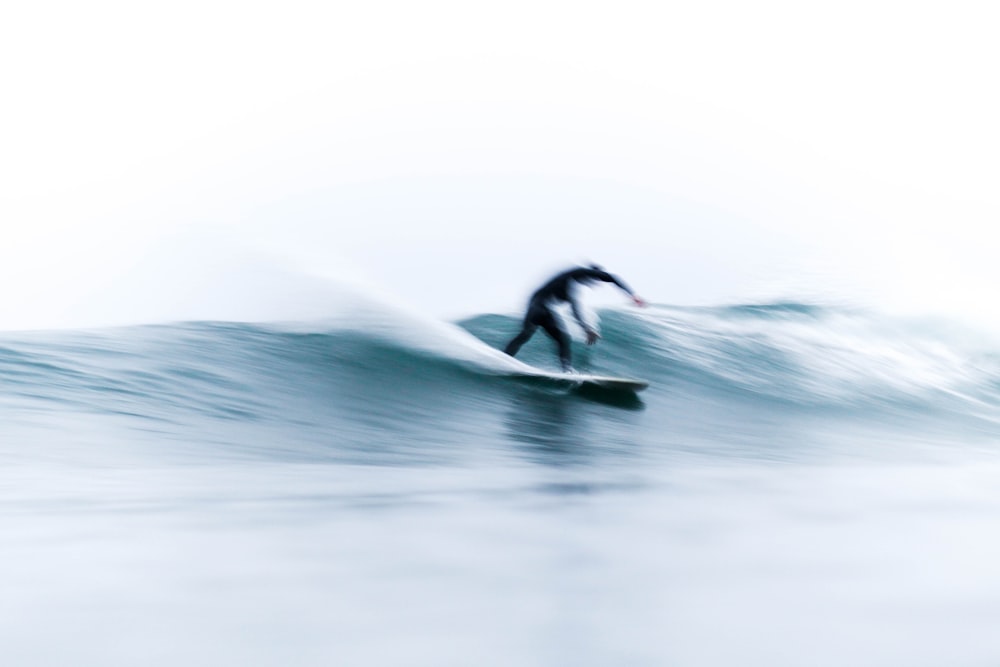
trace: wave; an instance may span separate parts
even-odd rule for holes
[[[332,441],[338,451],[355,447],[371,449],[372,437],[418,444],[471,436],[525,386],[510,377],[531,366],[552,368],[556,362],[551,342],[540,332],[514,360],[498,351],[519,329],[519,317],[486,313],[451,325],[413,314],[373,309],[363,315],[320,324],[276,325],[206,322],[100,330],[7,334],[0,338],[0,406],[7,422],[72,413],[117,416],[140,428],[177,437],[224,428],[262,429],[312,442],[311,455],[320,455]],[[644,405],[665,413],[676,400],[707,400],[776,415],[791,409],[852,415],[892,414],[921,418],[930,413],[975,420],[994,433],[1000,411],[1000,349],[990,337],[943,322],[901,320],[862,311],[801,303],[776,303],[697,308],[659,306],[643,309],[601,311],[602,342],[593,348],[575,345],[577,367],[588,372],[646,378],[652,385],[643,396]]]

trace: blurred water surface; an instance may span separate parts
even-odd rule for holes
[[[143,665],[733,665],[988,665],[1000,661],[1000,644],[991,631],[1000,616],[1000,494],[997,490],[1000,383],[999,349],[987,335],[936,322],[916,322],[804,303],[602,312],[603,343],[578,351],[577,366],[594,372],[646,378],[652,386],[637,397],[594,396],[520,380],[495,351],[518,329],[515,318],[487,314],[452,326],[390,312],[318,325],[177,324],[92,331],[9,333],[0,337],[2,589],[0,636],[10,664]],[[528,364],[553,366],[551,343],[540,335],[521,352]]]

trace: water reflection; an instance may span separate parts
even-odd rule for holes
[[[598,386],[588,385],[584,385],[573,391],[575,395],[594,402],[630,410],[641,410],[645,408],[645,405],[639,396],[634,393],[605,389]]]
[[[522,388],[512,394],[512,401],[504,422],[506,435],[512,440],[527,446],[525,450],[531,460],[543,464],[561,466],[582,464],[589,458],[588,430],[585,425],[586,420],[580,405],[572,396],[562,393],[553,393]]]

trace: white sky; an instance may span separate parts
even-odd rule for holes
[[[647,298],[664,303],[704,303],[789,294],[874,299],[899,307],[1000,315],[993,292],[1000,276],[994,256],[1000,150],[997,23],[987,3],[698,3],[468,2],[199,2],[24,3],[0,11],[0,300],[0,326],[56,326],[94,320],[295,315],[288,303],[324,297],[296,274],[361,277],[429,312],[445,316],[518,309],[535,282],[569,262],[592,259],[619,273]]]

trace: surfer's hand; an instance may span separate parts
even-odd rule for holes
[[[600,340],[600,336],[595,330],[589,330],[586,332],[587,342],[588,345],[592,345],[596,343],[599,338]]]
[[[645,307],[649,304],[637,295],[632,295],[632,299],[635,305],[639,307]]]

